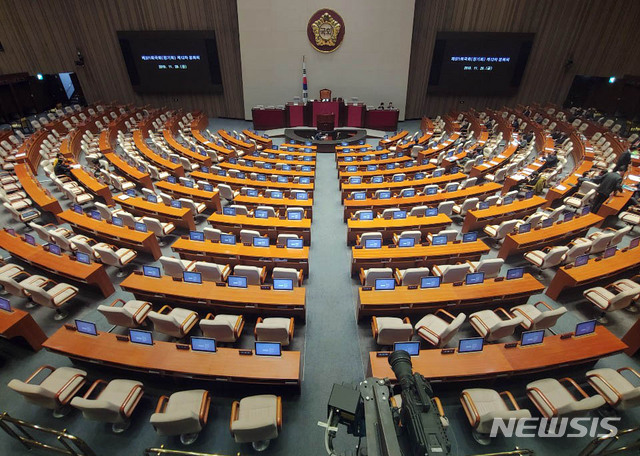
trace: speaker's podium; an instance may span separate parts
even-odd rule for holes
[[[333,131],[335,127],[335,113],[328,113],[326,114],[317,114],[317,129],[320,131]]]

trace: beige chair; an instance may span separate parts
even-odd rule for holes
[[[265,318],[259,317],[257,320],[254,332],[256,341],[278,342],[283,346],[288,346],[293,338],[294,332],[294,318],[289,318],[273,317]]]
[[[418,267],[416,268],[409,268],[404,270],[396,269],[394,275],[396,282],[401,284],[403,286],[421,286],[421,279],[430,275],[430,270],[426,267]]]
[[[180,435],[180,439],[183,445],[188,445],[193,443],[207,423],[211,400],[211,396],[209,392],[205,390],[190,390],[173,393],[171,396],[161,396],[157,404],[155,412],[151,416],[150,421],[154,428],[158,434],[171,436],[176,435]]]
[[[123,248],[118,248],[105,243],[98,243],[93,246],[94,250],[100,258],[101,262],[108,265],[113,266],[119,269],[118,273],[115,275],[118,277],[123,277],[127,275],[127,273],[124,268],[137,257],[137,252],[131,249]]]
[[[41,213],[37,209],[33,208],[29,208],[23,211],[16,210],[13,206],[8,203],[4,202],[3,207],[8,211],[14,220],[18,222],[23,223],[28,227],[27,223],[31,221],[40,217]]]
[[[196,261],[194,265],[194,270],[200,273],[203,281],[220,282],[225,282],[231,271],[230,265],[222,265],[215,263],[206,262],[202,261]]]
[[[466,199],[461,205],[454,205],[452,209],[454,214],[456,214],[462,217],[466,216],[467,212],[476,208],[479,202],[479,198],[475,197]]]
[[[25,381],[14,379],[9,382],[7,386],[11,389],[19,393],[28,401],[41,407],[53,410],[54,417],[59,418],[64,416],[71,410],[68,406],[71,401],[84,385],[86,381],[87,374],[85,371],[68,367],[61,367],[57,368],[45,365],[39,368]],[[49,371],[48,375],[37,385],[34,380],[44,371]]]
[[[526,388],[528,397],[545,418],[580,416],[585,415],[605,404],[605,400],[600,395],[588,396],[580,386],[573,380],[567,377],[560,380],[549,378],[539,380],[529,383]],[[577,400],[571,392],[560,382],[565,382],[573,386],[581,395],[583,399]]]
[[[568,247],[568,250],[565,254],[562,259],[562,264],[573,264],[578,257],[588,253],[592,247],[593,241],[582,238],[578,238],[570,243]]]
[[[462,313],[455,316],[443,309],[439,309],[433,314],[429,314],[425,316],[416,323],[415,328],[417,334],[432,345],[439,348],[445,346],[455,335],[466,318],[466,314]]]
[[[617,236],[619,230],[611,229],[607,229],[603,231],[597,231],[588,236],[586,239],[592,241],[592,246],[588,253],[593,254],[602,252],[612,245],[616,245],[620,242],[621,238],[620,236]],[[614,243],[615,238],[619,239]],[[621,233],[623,237],[625,233]]]
[[[640,225],[640,213],[633,212],[629,211],[623,211],[618,214],[618,218],[626,223],[627,223],[635,227],[636,226]]]
[[[256,237],[262,237],[262,236],[258,231],[254,230],[242,229],[240,232],[240,241],[244,244],[248,244],[253,245],[253,238]]]
[[[415,245],[419,245],[421,241],[422,236],[422,232],[418,230],[411,230],[407,231],[402,231],[399,235],[396,233],[393,234],[393,242],[397,245],[401,239],[413,239],[415,244]]]
[[[172,308],[165,304],[158,312],[152,311],[148,313],[149,320],[153,323],[155,331],[180,339],[184,337],[194,328],[198,321],[198,314],[188,309],[180,308]]]
[[[160,247],[167,246],[166,237],[175,230],[175,225],[170,222],[162,222],[156,218],[148,217],[142,217],[142,222],[147,226],[148,230],[154,233],[159,239],[159,243]]]
[[[304,277],[304,273],[302,269],[298,270],[294,268],[274,267],[272,271],[272,279],[291,279],[294,287],[298,286],[302,286],[303,281]]]
[[[24,287],[29,286],[41,287],[44,286],[48,283],[48,278],[38,275],[30,275],[24,271],[18,271],[12,268],[13,273],[9,275],[9,270],[0,275],[0,285],[2,286],[4,291],[14,296],[23,298],[29,296],[29,291]],[[28,307],[33,307],[33,305],[27,306]]]
[[[98,261],[100,258],[98,253],[94,250],[93,246],[98,243],[94,240],[89,238],[83,235],[76,235],[68,239],[70,244],[74,247],[77,252],[85,253],[94,261]]]
[[[143,324],[149,313],[152,309],[151,303],[145,301],[135,300],[131,300],[126,302],[122,299],[117,299],[110,305],[99,305],[97,309],[106,319],[110,325],[121,326],[129,328],[135,328]],[[116,306],[121,303],[123,306]]]
[[[376,239],[382,240],[382,233],[378,232],[365,232],[360,235],[357,235],[356,240],[356,244],[364,246],[367,240]]]
[[[362,286],[375,286],[376,280],[379,279],[392,278],[394,277],[392,268],[370,268],[365,270],[361,267],[359,276]]]
[[[204,236],[206,240],[215,241],[220,241],[220,237],[222,233],[222,231],[221,230],[209,227],[205,227],[204,229],[203,227]]]
[[[417,216],[421,217],[425,216],[428,206],[424,205],[420,205],[422,206],[415,206],[411,208],[408,215],[411,216]]]
[[[562,263],[564,257],[570,249],[564,246],[556,246],[554,247],[546,247],[542,250],[536,250],[525,253],[523,258],[541,270],[557,266]]]
[[[247,277],[247,285],[261,285],[265,281],[267,273],[266,267],[262,267],[242,265],[236,265],[233,271],[233,275],[238,276]]]
[[[568,206],[577,210],[578,210],[587,205],[591,202],[596,193],[596,189],[592,189],[583,195],[577,194],[564,199],[563,203]]]
[[[371,322],[372,334],[378,345],[391,346],[397,342],[403,342],[410,341],[413,334],[413,328],[410,321],[407,317],[403,319],[396,317],[377,317],[373,316]]]
[[[520,409],[512,394],[508,391],[504,391],[499,394],[496,390],[477,388],[469,388],[462,391],[460,398],[462,405],[468,420],[473,429],[473,437],[479,443],[487,445],[491,442],[489,435],[493,429],[493,424],[496,419],[505,421],[531,418],[531,414],[529,410],[525,409]],[[510,401],[511,409],[504,398],[505,397]]]
[[[256,210],[263,210],[267,212],[269,218],[270,217],[278,217],[278,214],[275,209],[271,206],[257,206]]]
[[[232,435],[237,443],[252,443],[253,448],[257,451],[262,451],[266,450],[269,444],[270,440],[277,438],[279,433],[282,428],[282,406],[280,397],[273,395],[259,395],[243,398],[242,400],[233,402],[230,423],[230,430]]]
[[[80,410],[86,419],[111,423],[113,433],[119,433],[124,432],[130,425],[131,416],[143,395],[143,385],[141,382],[124,379],[115,379],[108,382],[100,379],[95,381],[83,397],[76,397],[71,400],[70,405]],[[90,398],[100,385],[105,385],[95,398]]]
[[[548,329],[555,325],[558,319],[567,312],[566,308],[561,306],[555,309],[542,300],[534,304],[525,304],[514,307],[510,309],[511,314],[515,316],[520,316],[523,320],[521,324],[524,329],[531,330]],[[545,307],[541,311],[539,307]]]
[[[20,282],[24,290],[35,304],[54,309],[56,313],[53,319],[58,320],[66,319],[67,313],[61,310],[60,307],[78,294],[79,290],[77,287],[64,283],[57,283],[50,279],[40,276],[34,275],[30,283]],[[36,286],[36,281],[41,282],[43,278],[45,283],[38,283]]]
[[[219,196],[224,199],[228,201],[233,201],[240,193],[240,192],[232,190],[232,189],[229,185],[225,184],[219,184],[218,183],[217,188],[219,192]]]
[[[618,292],[617,294],[609,290],[616,289],[613,284],[606,287],[595,287],[583,291],[583,296],[595,306],[601,313],[598,322],[605,325],[608,321],[605,314],[613,311],[628,308],[632,303],[638,294],[638,289],[633,288]]]
[[[447,237],[447,243],[455,241],[458,235],[458,231],[456,230],[448,230],[444,229],[446,230],[442,230],[435,234],[429,233],[427,234],[426,238],[430,243],[433,242],[433,237],[436,236],[443,235]]]
[[[502,267],[504,263],[504,260],[500,258],[496,258],[494,259],[486,259],[479,261],[467,261],[467,263],[470,267],[470,272],[474,273],[479,272],[484,272],[484,279],[494,278],[498,276]]]
[[[586,376],[589,383],[612,408],[619,410],[628,410],[640,406],[640,386],[636,386],[623,376],[622,372],[627,371],[635,375],[636,379],[640,379],[640,373],[629,367],[623,367],[616,370],[609,368],[601,368],[592,370],[587,372]]]
[[[511,316],[507,311],[502,308],[498,308],[495,310],[482,310],[471,314],[469,318],[470,323],[479,335],[489,341],[494,341],[506,337],[511,336],[514,332],[517,326],[523,322],[524,318],[520,316]],[[496,312],[500,311],[504,315],[504,319]]]
[[[441,283],[451,283],[464,281],[466,276],[470,271],[470,266],[465,263],[464,264],[446,265],[435,265],[432,267],[432,271],[435,276],[441,276]]]
[[[287,242],[287,240],[292,239],[300,239],[300,237],[296,235],[292,234],[288,234],[284,233],[285,234],[278,234],[277,238],[276,245],[279,245],[286,246]]]
[[[194,217],[201,213],[205,211],[206,207],[207,206],[203,203],[195,202],[192,200],[188,198],[179,198],[179,200],[182,204],[182,206],[190,209],[192,214]]]
[[[50,243],[55,242],[51,235],[53,233],[63,237],[68,238],[73,235],[73,232],[66,229],[53,224],[42,226],[34,222],[29,222],[28,224],[37,234],[40,239],[46,243]]]
[[[200,320],[199,324],[203,334],[205,337],[214,338],[218,342],[225,342],[232,343],[236,342],[242,332],[244,325],[244,319],[242,315],[235,315],[219,314],[215,316],[209,312],[204,319]]]
[[[174,278],[183,279],[183,272],[187,271],[190,272],[195,270],[196,261],[188,260],[182,260],[182,259],[165,256],[161,256],[159,260],[161,264],[165,275],[168,275]]]
[[[507,220],[502,222],[498,225],[488,225],[483,228],[484,233],[491,237],[494,241],[499,242],[503,240],[509,234],[513,232],[519,220]]]

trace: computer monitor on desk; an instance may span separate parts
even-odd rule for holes
[[[415,246],[415,238],[411,237],[412,238],[402,238],[398,240],[398,247],[405,248],[410,248]]]
[[[293,291],[293,280],[291,279],[273,279],[273,290],[278,290]]]
[[[114,216],[112,216],[112,223],[114,226],[123,227],[124,225],[123,221],[120,217]]]
[[[153,345],[153,341],[152,332],[143,330],[133,329],[129,329],[129,338],[130,342],[143,345]]]
[[[522,267],[518,267],[520,268],[513,268],[508,270],[506,276],[506,280],[518,279],[523,277],[524,272],[524,268]]]
[[[253,237],[253,246],[256,247],[268,247],[270,246],[270,242],[268,237],[261,237],[255,236],[257,237]]]
[[[236,214],[236,209],[231,207],[224,207],[223,210],[223,215],[231,216],[235,216]]]
[[[178,200],[171,200],[170,205],[173,208],[181,209],[182,207],[182,202]]]
[[[432,237],[432,245],[436,246],[439,245],[446,245],[448,240],[447,236],[445,235],[436,235]]]
[[[85,334],[93,336],[97,336],[97,330],[96,325],[92,322],[75,319],[75,324],[76,328],[79,333]]]
[[[380,278],[375,280],[375,289],[376,291],[385,290],[385,291],[390,290],[394,290],[395,288],[395,279],[391,278]]]
[[[136,222],[134,226],[136,231],[147,233],[147,225],[144,223],[140,222]]]
[[[521,338],[521,345],[522,347],[526,346],[542,344],[544,337],[544,330],[535,330],[531,331],[526,331],[522,333]]]
[[[194,351],[213,353],[217,352],[216,341],[214,338],[201,337],[191,336],[191,349]]]
[[[521,224],[518,229],[518,234],[523,234],[527,233],[531,231],[531,224],[529,223],[523,223],[525,224]]]
[[[393,219],[406,219],[407,217],[407,211],[405,210],[398,210],[393,212]]]
[[[8,299],[2,298],[0,296],[0,310],[2,310],[8,312],[12,312],[12,308],[11,307],[10,302]]]
[[[469,242],[473,242],[477,241],[477,239],[478,233],[475,231],[471,231],[473,232],[464,233],[463,235],[462,242],[465,243]]]
[[[420,341],[408,341],[406,342],[394,342],[394,351],[402,350],[407,352],[411,356],[418,356],[420,351]]]
[[[183,281],[187,283],[201,284],[202,282],[201,273],[197,272],[185,271],[183,271]]]
[[[421,277],[421,283],[420,287],[423,288],[439,288],[441,284],[441,277],[437,276],[429,276],[425,277]]]
[[[236,236],[233,234],[221,234],[220,237],[220,242],[221,244],[230,245],[235,245],[236,243]]]
[[[575,263],[574,262],[575,267],[583,266],[583,265],[587,264],[589,259],[589,255],[587,254],[585,254],[577,257]]]
[[[204,233],[199,231],[190,231],[189,236],[190,236],[190,240],[195,241],[203,242],[205,240],[204,235]]]
[[[596,326],[596,320],[589,320],[584,322],[579,323],[576,325],[574,334],[576,337],[583,336],[594,333]]]
[[[637,248],[640,243],[640,237],[636,237],[630,241],[629,248],[630,249]]]
[[[432,208],[427,208],[425,211],[425,216],[428,217],[433,217],[438,215],[438,208],[434,208],[436,207]]]
[[[373,220],[374,216],[373,211],[364,211],[359,214],[359,220]]]
[[[382,240],[380,239],[366,239],[365,242],[364,247],[367,249],[378,249],[382,247]]]
[[[54,254],[57,255],[61,255],[61,248],[57,245],[52,243],[48,245],[49,251],[49,252]]]
[[[297,249],[302,249],[303,247],[303,239],[287,239],[286,243],[286,247],[288,248]]]
[[[24,241],[29,244],[33,246],[35,246],[37,245],[35,239],[32,235],[28,234],[24,234]]]
[[[617,250],[617,248],[616,246],[612,246],[610,247],[609,247],[604,251],[603,258],[604,259],[614,256]]]
[[[355,192],[353,195],[353,199],[356,200],[365,200],[366,198],[366,192]]]
[[[157,278],[161,278],[161,273],[159,268],[153,266],[143,265],[143,275],[147,277]]]
[[[76,260],[80,263],[86,264],[90,264],[91,262],[89,255],[85,253],[81,252],[76,252],[75,257],[76,255]]]
[[[101,221],[102,219],[100,212],[96,210],[91,210],[90,213],[91,218],[92,218],[98,221]]]
[[[542,220],[542,228],[547,228],[553,225],[553,219],[549,218]]]
[[[463,353],[482,352],[483,348],[484,339],[480,337],[474,338],[460,339],[458,346],[458,353]]]
[[[465,282],[466,285],[479,284],[483,283],[484,281],[484,272],[477,272],[475,273],[470,273],[466,275]]]
[[[254,212],[254,216],[255,218],[266,219],[269,217],[269,214],[267,210],[261,209],[256,209]]]
[[[247,277],[243,276],[229,276],[227,281],[229,287],[238,288],[247,288]]]
[[[255,341],[255,354],[258,356],[281,356],[281,344],[278,342],[261,342]]]
[[[157,203],[158,200],[157,199],[156,195],[147,195],[147,201],[151,203]]]

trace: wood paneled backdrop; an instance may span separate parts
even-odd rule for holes
[[[121,102],[204,110],[211,116],[243,118],[243,96],[236,0],[0,0],[0,39],[6,51],[0,53],[0,74],[19,72],[40,73],[76,72],[88,102],[117,100]],[[215,30],[223,80],[223,94],[138,95],[132,90],[116,34],[117,30]],[[86,64],[83,68],[75,66],[77,47],[81,50]]]
[[[406,119],[445,113],[451,110],[465,110],[471,108],[493,108],[520,103],[539,102],[563,103],[576,74],[600,76],[640,74],[640,1],[636,0],[416,0],[406,108]],[[482,97],[429,95],[427,89],[433,49],[437,31],[512,32],[536,33],[533,47],[518,94],[512,97]],[[574,63],[566,69],[568,59]]]

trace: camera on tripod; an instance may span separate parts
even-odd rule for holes
[[[326,426],[325,445],[328,455],[339,455],[333,449],[333,440],[340,424],[346,426],[348,434],[361,438],[366,436],[366,455],[371,456],[410,456],[449,455],[451,448],[446,431],[448,423],[439,400],[435,397],[428,381],[420,373],[413,373],[410,355],[405,351],[399,350],[394,352],[387,358],[398,381],[395,388],[400,390],[399,394],[392,394],[394,389],[388,379],[368,378],[358,385],[342,384],[334,384],[328,404],[328,422],[319,424]],[[361,454],[362,448],[356,448],[356,454]]]

